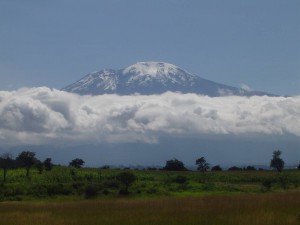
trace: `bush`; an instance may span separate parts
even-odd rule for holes
[[[290,180],[288,176],[286,175],[282,175],[278,177],[277,181],[281,188],[286,189],[290,188],[289,187]]]
[[[246,171],[255,171],[257,169],[253,166],[247,166],[247,167],[243,169]]]
[[[72,187],[68,185],[66,185],[59,183],[55,183],[53,184],[49,184],[47,187],[47,191],[48,195],[68,195],[72,193]]]
[[[119,174],[116,177],[118,181],[122,183],[125,187],[125,189],[128,193],[128,190],[129,186],[130,186],[135,182],[136,178],[136,177],[133,173],[129,172],[123,172]]]
[[[234,166],[229,168],[228,167],[228,171],[242,171],[242,168]]]
[[[46,185],[38,184],[36,185],[34,185],[31,189],[31,194],[35,195],[33,196],[42,197],[47,196],[47,194],[48,194]]]
[[[128,195],[129,193],[130,192],[126,189],[121,189],[119,192],[120,195]]]
[[[106,189],[105,189],[101,192],[105,195],[109,195],[110,193],[110,191]]]
[[[98,187],[95,185],[88,185],[87,187],[86,185],[85,192],[85,197],[88,198],[92,198],[97,196],[98,194]]]
[[[176,176],[176,178],[174,179],[174,183],[175,182],[179,184],[183,184],[187,182],[188,181],[187,177],[180,175]]]
[[[119,189],[120,185],[120,183],[116,180],[107,180],[103,182],[104,189],[105,188],[112,189]]]
[[[264,188],[268,191],[271,189],[273,181],[272,179],[266,179],[262,181],[262,184]]]
[[[215,184],[213,183],[206,183],[202,185],[202,190],[207,191],[214,191],[215,189]]]

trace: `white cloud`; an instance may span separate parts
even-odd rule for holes
[[[230,134],[237,135],[246,135],[259,134],[274,135],[291,134],[300,137],[300,97],[270,97],[264,96],[244,97],[230,96],[213,98],[194,94],[166,93],[161,95],[141,96],[143,95],[131,96],[103,95],[99,96],[81,96],[44,87],[39,88],[23,89],[11,92],[5,91],[0,92],[0,146],[26,144],[77,144],[109,142],[114,143],[134,142],[157,143],[161,135],[180,135],[184,136],[205,134],[214,135]]]

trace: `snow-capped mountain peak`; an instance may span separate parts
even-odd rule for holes
[[[175,74],[178,70],[179,68],[175,65],[169,63],[159,62],[155,62],[149,61],[151,62],[139,62],[128,67],[123,70],[123,74],[129,74],[127,73],[135,74],[139,76],[143,76],[146,75],[150,76],[155,77],[159,75],[164,75],[166,76],[170,74]]]
[[[207,80],[187,72],[175,65],[169,63],[148,61],[150,62],[139,62],[123,69],[116,70],[110,69],[88,74],[78,81],[62,89],[65,91],[81,94],[90,94],[94,95],[105,94],[112,94],[129,95],[137,93],[142,94],[159,94],[169,91],[187,93],[194,93],[211,96],[234,95],[242,95],[246,96],[257,95],[269,95],[266,93],[243,89],[221,84]]]

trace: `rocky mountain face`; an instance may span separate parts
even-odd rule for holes
[[[117,70],[107,69],[91,73],[88,74],[78,81],[62,89],[62,90],[83,95],[90,95],[113,94],[125,95],[140,94],[145,95],[156,94],[160,94],[168,91],[186,93],[194,93],[213,97],[231,95],[245,96],[262,95],[271,95],[266,93],[257,91],[253,91],[217,83],[189,73],[175,65],[162,62],[139,62],[124,69]]]

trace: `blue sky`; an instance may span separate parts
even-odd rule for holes
[[[230,0],[226,1],[220,0],[207,1],[191,0],[187,1],[179,0],[154,0],[150,1],[132,0],[125,1],[121,0],[54,0],[50,1],[28,0],[0,0],[0,90],[9,90],[25,86],[47,86],[59,89],[77,80],[87,73],[105,68],[112,68],[117,69],[126,67],[138,61],[163,61],[175,64],[192,73],[208,79],[234,86],[245,84],[254,89],[284,95],[300,95],[300,0]]]

